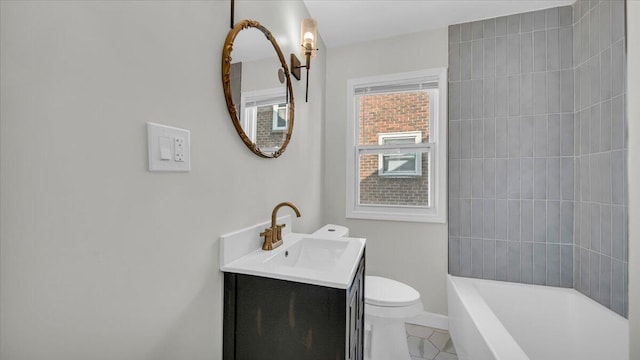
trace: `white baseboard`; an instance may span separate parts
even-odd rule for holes
[[[407,323],[439,329],[448,330],[449,326],[448,317],[444,315],[433,313],[427,312],[423,312],[415,317],[410,319],[406,321]]]

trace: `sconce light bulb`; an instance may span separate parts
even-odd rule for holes
[[[314,41],[314,35],[310,32],[306,32],[303,37],[305,44],[312,44]]]
[[[307,57],[315,58],[316,54],[317,40],[317,23],[313,18],[302,19],[301,25],[300,38],[301,49],[300,52],[302,56]]]

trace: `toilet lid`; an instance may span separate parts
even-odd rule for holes
[[[390,307],[398,307],[410,305],[419,301],[420,299],[420,295],[416,290],[409,286],[400,282],[387,278],[375,276],[365,276],[365,302],[370,305]]]

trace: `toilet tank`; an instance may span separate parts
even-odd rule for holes
[[[349,237],[349,229],[344,226],[332,224],[327,224],[319,229],[312,233],[312,236],[317,237],[330,238],[345,237]]]

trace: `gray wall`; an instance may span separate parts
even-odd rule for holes
[[[579,1],[572,7],[562,7],[459,25],[450,26],[450,150],[449,178],[450,200],[449,229],[449,272],[456,275],[575,288],[622,315],[627,315],[627,210],[625,98],[624,1]]]
[[[625,119],[625,31],[624,0],[596,1],[578,0],[574,5],[575,104],[577,129],[576,140],[576,189],[575,228],[579,229],[575,234],[575,287],[583,293],[620,314],[627,315],[628,243],[627,236],[628,200],[626,171],[627,141]]]
[[[222,234],[268,220],[274,204],[288,199],[300,207],[302,217],[293,221],[295,231],[312,231],[321,225],[325,50],[322,43],[311,72],[309,104],[304,102],[305,81],[294,82],[297,118],[291,144],[278,160],[260,159],[249,151],[237,135],[225,106],[220,71],[222,47],[229,28],[229,1],[146,2],[0,1],[0,271],[0,359],[221,359],[222,349],[222,276],[219,270],[218,238]],[[191,130],[191,173],[151,173],[147,171],[146,121],[158,122]],[[236,19],[257,18],[277,36],[285,54],[298,51],[300,20],[309,16],[302,1],[245,1],[236,6]]]
[[[449,270],[451,274],[491,279],[569,287],[573,287],[573,265],[574,135],[573,102],[572,7],[563,7],[450,26],[449,31],[450,40],[449,151],[450,160],[449,169]]]
[[[345,202],[346,186],[346,162],[348,158],[346,144],[346,127],[348,122],[347,99],[347,79],[443,67],[447,65],[447,30],[443,28],[413,34],[335,48],[328,49],[327,62],[326,99],[324,196],[323,201],[325,222],[347,225],[352,236],[367,237],[367,274],[385,276],[410,285],[420,293],[425,311],[442,314],[447,313],[446,288],[447,260],[447,224],[347,219]]]

